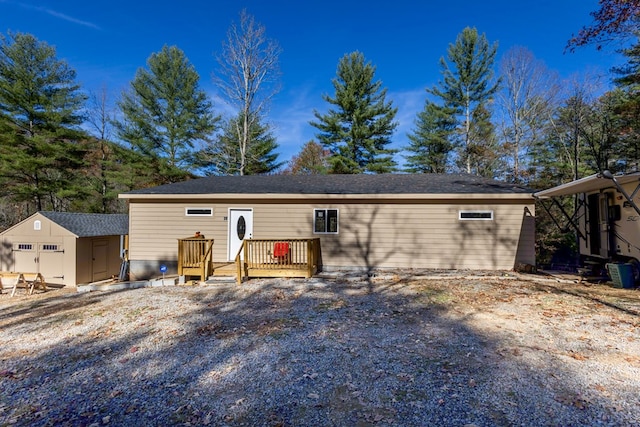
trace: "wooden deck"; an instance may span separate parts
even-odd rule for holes
[[[305,239],[252,239],[244,240],[236,257],[233,262],[213,262],[212,255],[213,239],[205,239],[201,237],[192,237],[178,240],[178,276],[198,276],[202,282],[210,276],[236,276],[239,284],[244,278],[259,277],[310,277],[318,271],[320,262],[320,242],[319,238]]]
[[[212,251],[214,240],[200,237],[189,237],[191,238],[178,239],[178,275],[183,276],[199,276],[202,281],[206,280],[213,270],[212,265]]]
[[[237,279],[238,283],[242,282],[243,278],[260,277],[311,277],[318,271],[320,260],[320,241],[317,237],[310,239],[250,239],[244,241],[235,259]]]

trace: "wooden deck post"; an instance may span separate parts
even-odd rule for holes
[[[206,280],[208,276],[212,273],[212,250],[214,239],[206,239],[202,237],[188,237],[190,238],[178,239],[178,275],[191,276],[199,276],[202,281]]]

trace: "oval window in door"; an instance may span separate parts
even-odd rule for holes
[[[237,227],[236,225],[237,231],[237,235],[239,240],[243,240],[246,232],[246,222],[243,216],[240,216],[237,222]]]

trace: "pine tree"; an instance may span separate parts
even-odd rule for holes
[[[640,46],[640,42],[636,41],[632,46],[621,51],[628,61],[622,66],[614,68],[613,71],[617,76],[614,81],[618,88],[610,97],[615,100],[614,111],[616,122],[619,143],[618,160],[621,170],[629,171],[640,171]]]
[[[452,108],[461,116],[459,133],[462,140],[462,161],[467,173],[472,173],[472,164],[471,151],[474,143],[471,129],[473,125],[473,112],[479,104],[489,103],[499,86],[499,81],[493,81],[493,66],[497,49],[497,43],[490,45],[484,34],[479,35],[476,29],[467,27],[458,35],[455,44],[449,44],[447,59],[452,65],[452,69],[445,59],[441,58],[440,62],[444,79],[429,92],[441,98],[445,106]]]
[[[56,58],[55,48],[29,34],[9,33],[8,37],[0,36],[0,182],[3,194],[16,202],[26,202],[33,210],[66,210],[73,199],[85,197],[86,192],[80,176],[77,172],[83,165],[83,150],[79,143],[85,136],[79,127],[83,120],[81,110],[86,99],[75,80],[77,74],[65,62]]]
[[[387,148],[391,141],[391,137],[398,124],[393,121],[397,112],[397,108],[392,107],[392,102],[386,102],[387,89],[382,87],[381,81],[374,81],[375,67],[365,61],[364,55],[358,51],[346,55],[339,61],[336,78],[332,80],[336,92],[334,99],[325,94],[322,98],[337,109],[329,109],[327,114],[314,113],[317,120],[309,123],[321,131],[317,136],[319,141],[332,152],[329,161],[332,173],[381,173],[392,172],[397,168],[393,155],[397,150]]]
[[[245,121],[241,115],[229,121],[225,126],[222,133],[216,137],[215,141],[203,149],[199,154],[200,164],[207,175],[253,175],[273,173],[282,166],[283,162],[278,162],[278,155],[275,151],[278,146],[269,126],[258,122],[253,122],[248,136],[251,142],[248,151],[242,155],[239,141],[244,134],[243,125]]]
[[[406,156],[406,171],[414,173],[445,173],[447,169],[448,159],[453,147],[451,140],[452,135],[457,123],[452,109],[440,106],[427,100],[423,111],[418,114],[415,124],[416,128],[408,137],[410,144],[405,150],[412,154]]]
[[[495,178],[505,171],[504,154],[502,149],[499,144],[495,131],[495,127],[491,120],[491,114],[487,107],[483,104],[478,104],[472,114],[472,118],[470,131],[472,143],[468,150],[467,157],[468,161],[471,165],[471,173],[488,178]]]
[[[124,93],[119,105],[125,119],[116,124],[118,137],[129,144],[136,150],[148,158],[150,167],[157,167],[165,182],[173,182],[183,179],[196,169],[195,161],[196,143],[206,141],[218,127],[219,117],[214,115],[212,104],[204,91],[199,88],[199,75],[179,48],[165,46],[160,52],[152,54],[147,62],[148,70],[142,68],[138,70],[129,91]]]

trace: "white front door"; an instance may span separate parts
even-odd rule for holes
[[[253,226],[253,210],[249,208],[240,209],[234,208],[229,209],[228,234],[228,259],[233,262],[239,250],[243,240],[252,238]]]

